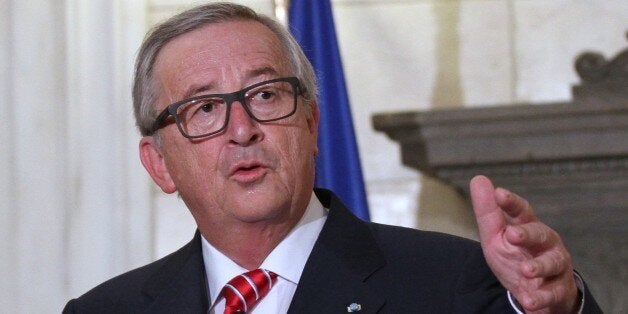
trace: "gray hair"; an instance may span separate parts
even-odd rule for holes
[[[209,24],[225,22],[246,20],[259,22],[269,28],[278,38],[285,54],[288,58],[289,67],[300,80],[304,91],[303,96],[310,101],[316,103],[317,91],[315,74],[311,64],[294,38],[285,27],[270,17],[257,13],[248,7],[231,3],[213,3],[193,8],[178,14],[151,29],[147,34],[140,48],[135,66],[135,75],[132,96],[136,123],[142,136],[148,136],[153,135],[152,129],[157,113],[154,108],[160,93],[156,81],[153,76],[154,64],[161,49],[171,40],[179,36]]]

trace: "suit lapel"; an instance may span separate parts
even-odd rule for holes
[[[200,233],[197,231],[193,240],[178,251],[172,254],[163,267],[148,280],[143,291],[147,295],[153,300],[146,313],[206,313],[208,308],[208,294],[200,240]]]
[[[369,284],[368,277],[385,265],[385,261],[367,225],[348,211],[340,201],[331,192],[324,190],[316,190],[316,194],[326,208],[330,209],[327,220],[308,259],[290,307],[287,313],[326,313],[347,312],[347,307],[354,303],[361,305],[361,313],[377,313],[385,302],[383,295],[377,286]],[[143,291],[152,301],[146,313],[206,313],[208,308],[208,294],[200,240],[200,234],[198,230],[193,240],[178,251],[172,254],[160,269],[147,282]]]
[[[377,286],[371,286],[368,280],[369,276],[385,265],[384,259],[367,225],[349,212],[340,201],[331,192],[323,190],[316,190],[316,194],[326,208],[330,209],[327,220],[308,259],[290,307],[288,313],[328,313],[347,312],[347,307],[354,302],[362,307],[360,313],[376,313],[383,305],[385,301]]]

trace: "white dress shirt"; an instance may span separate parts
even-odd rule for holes
[[[286,313],[292,300],[306,262],[327,218],[327,211],[313,193],[309,203],[303,216],[294,228],[265,259],[260,267],[278,274],[277,282],[269,292],[249,313],[261,314],[268,313]],[[236,276],[248,271],[234,262],[215,248],[205,239],[201,236],[203,257],[209,292],[209,314],[223,314],[225,306],[225,300],[221,293],[222,289],[227,282]]]

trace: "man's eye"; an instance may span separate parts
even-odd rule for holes
[[[263,99],[267,99],[265,100],[272,98],[273,94],[272,92],[268,91],[264,91],[260,93],[259,92],[259,96]]]
[[[202,110],[204,112],[210,112],[214,109],[214,105],[211,103],[203,103],[205,104],[201,105],[200,110]]]
[[[264,90],[256,93],[255,94],[253,97],[254,100],[260,101],[264,101],[271,100],[273,97],[274,99],[275,93],[272,91],[268,90]]]

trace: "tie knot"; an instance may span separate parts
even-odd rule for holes
[[[226,302],[225,307],[225,314],[236,313],[246,313],[251,308],[270,291],[277,279],[277,274],[264,269],[256,269],[237,276],[229,281],[222,290]]]

